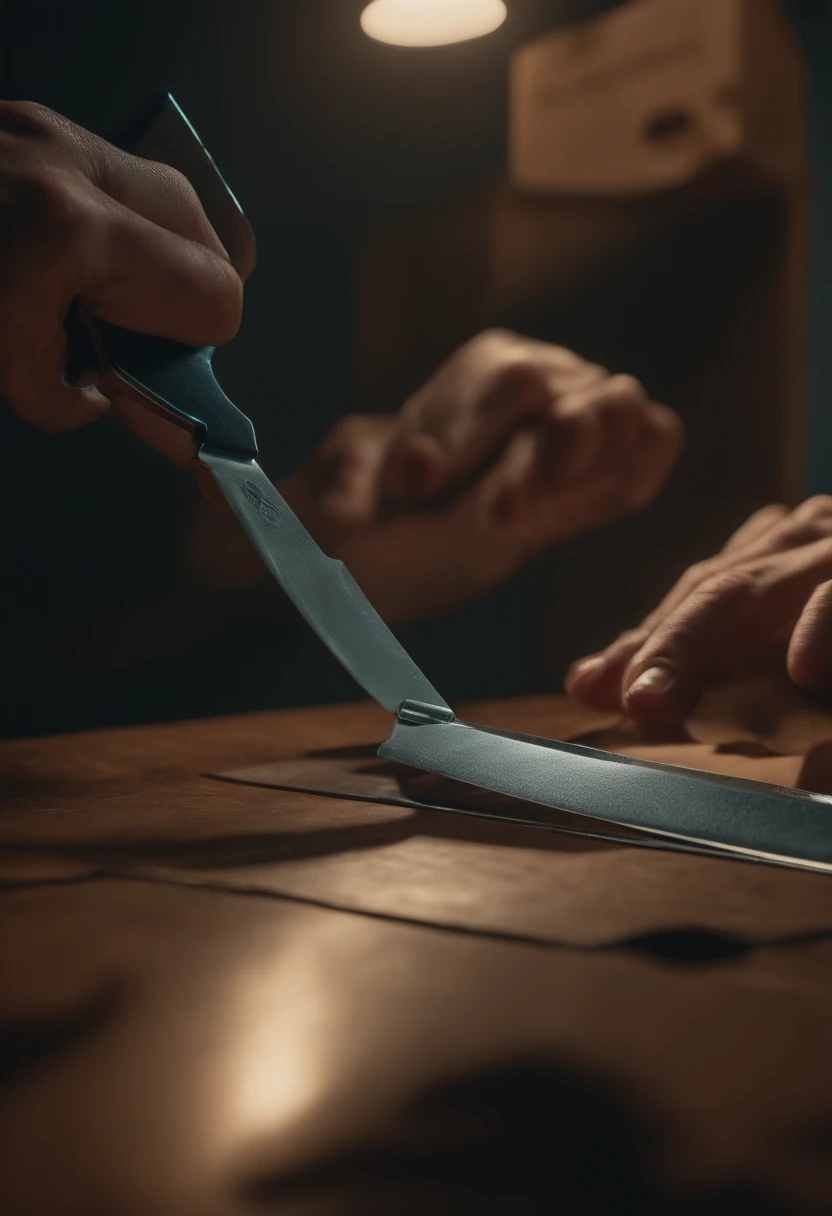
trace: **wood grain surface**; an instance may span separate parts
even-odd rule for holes
[[[832,1205],[832,884],[821,875],[630,846],[438,812],[222,782],[203,774],[314,752],[367,746],[384,738],[390,718],[359,704],[9,743],[0,746],[0,907],[0,1210],[11,1213],[237,1213],[606,1212],[823,1212]],[[557,697],[467,707],[476,720],[563,738],[612,727]],[[703,748],[708,745],[664,742],[645,747]],[[747,767],[772,756],[735,755]]]

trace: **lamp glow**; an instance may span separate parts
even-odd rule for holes
[[[368,36],[378,41],[401,46],[438,46],[466,40],[487,34],[498,28],[506,18],[505,0],[372,0],[361,15],[361,27]]]

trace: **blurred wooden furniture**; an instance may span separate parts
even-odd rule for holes
[[[379,742],[390,722],[381,710],[361,704],[1,744],[0,873],[3,927],[0,936],[0,1206],[9,1216],[93,1212],[214,1216],[260,1212],[345,1214],[551,1211],[819,1213],[832,1203],[829,1145],[832,1081],[832,888],[825,876],[614,844],[452,815],[229,783],[201,775],[308,751],[350,748]],[[478,720],[564,736],[593,722],[558,698],[541,698],[471,707]]]
[[[661,501],[637,519],[570,546],[552,558],[544,603],[525,608],[547,624],[540,640],[540,679],[556,686],[567,663],[640,619],[687,564],[714,551],[752,510],[770,501],[797,502],[802,495],[807,184],[802,63],[779,0],[636,0],[580,25],[557,31],[517,51],[511,64],[509,178],[410,217],[368,240],[357,261],[355,318],[355,405],[372,409],[395,408],[457,345],[487,326],[505,326],[570,347],[605,366],[637,375],[653,396],[680,412],[688,431],[687,453]],[[602,591],[610,584],[622,589],[612,602]]]
[[[521,189],[599,193],[635,193],[683,185],[717,161],[734,160],[752,167],[765,179],[787,184],[803,170],[803,67],[797,43],[779,0],[633,0],[590,22],[551,34],[517,51],[512,64],[510,167],[512,181]]]

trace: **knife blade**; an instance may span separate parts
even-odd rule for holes
[[[364,689],[387,710],[394,713],[403,700],[427,701],[450,712],[449,707],[376,612],[343,562],[325,555],[254,460],[243,460],[203,447],[198,458],[207,467],[269,570],[309,624],[334,655]]]
[[[425,706],[401,705],[391,737],[378,749],[381,757],[518,798],[523,801],[625,826],[763,861],[777,861],[832,872],[832,800],[821,795],[604,752],[580,745],[554,741],[460,721],[434,721]],[[522,813],[525,822],[547,826],[546,815],[531,808]]]

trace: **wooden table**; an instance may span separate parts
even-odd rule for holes
[[[3,913],[0,943],[0,1210],[6,1213],[298,1214],[604,1212],[820,1212],[832,1209],[832,883],[822,875],[634,847],[442,813],[232,784],[204,775],[317,749],[379,743],[390,719],[371,705],[305,710],[6,743],[1,746],[0,877]],[[555,697],[470,708],[480,721],[557,736],[575,732],[577,710]]]

